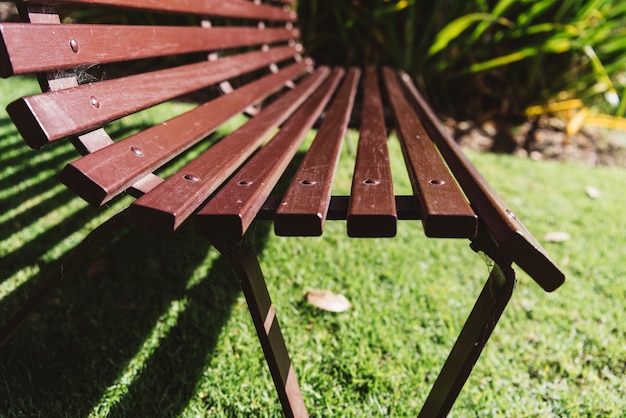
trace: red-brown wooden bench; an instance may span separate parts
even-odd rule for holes
[[[149,229],[171,232],[187,221],[229,260],[239,278],[284,411],[287,416],[307,416],[306,409],[255,252],[246,240],[246,232],[255,220],[273,220],[276,234],[286,236],[321,236],[325,220],[345,220],[350,237],[394,237],[398,220],[421,220],[426,236],[442,238],[468,238],[474,251],[483,251],[496,263],[423,408],[422,416],[447,415],[510,297],[515,283],[513,262],[530,275],[548,292],[558,288],[565,276],[462,153],[408,77],[389,68],[348,69],[320,67],[304,56],[298,40],[297,17],[291,1],[201,0],[35,0],[17,2],[24,23],[0,23],[0,72],[3,77],[37,72],[44,93],[19,99],[6,109],[28,145],[36,149],[68,137],[81,155],[60,172],[61,181],[92,205],[100,206],[126,192],[138,198],[131,206],[92,232],[65,260],[0,331],[2,343],[97,240],[117,224],[128,221]],[[224,94],[208,96],[197,108],[121,140],[112,139],[103,128],[109,121],[210,86],[220,86]],[[95,6],[115,8],[115,12],[158,12],[160,16],[194,16],[199,26],[141,26],[98,24],[61,24],[60,13],[67,6],[76,9]],[[332,187],[343,139],[351,119],[359,121],[360,136],[350,196],[332,196]],[[252,115],[246,123],[166,179],[152,173],[203,140],[232,117],[243,112]],[[392,115],[414,192],[412,196],[395,196],[387,147],[386,107]],[[136,60],[183,55],[175,66],[99,80],[79,76],[88,66],[132,62],[124,70],[144,68],[133,64]],[[315,127],[318,133],[283,196],[272,196],[272,190],[294,157],[306,133]]]

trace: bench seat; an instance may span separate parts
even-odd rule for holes
[[[426,237],[468,239],[474,250],[485,252],[496,264],[422,411],[422,416],[447,415],[512,293],[515,279],[511,266],[514,262],[548,292],[557,289],[565,279],[561,270],[467,159],[406,74],[387,67],[335,68],[315,65],[298,41],[297,15],[290,1],[83,0],[17,1],[24,23],[0,23],[0,76],[37,73],[44,93],[15,100],[7,110],[28,146],[38,149],[58,140],[70,139],[80,154],[60,172],[60,181],[96,208],[127,192],[137,199],[113,221],[125,220],[146,229],[170,233],[187,223],[208,239],[231,263],[240,280],[286,416],[306,416],[306,409],[258,262],[245,234],[256,220],[270,220],[279,236],[321,236],[326,221],[345,221],[349,238],[395,237],[398,221],[421,221]],[[179,99],[195,92],[201,99],[193,109],[124,138],[111,137],[106,124],[163,102]],[[151,20],[164,25],[64,23],[63,6],[113,8],[118,13],[159,13]],[[89,237],[61,265],[61,273],[55,272],[2,330],[2,342],[60,280],[64,270],[76,266],[95,241]],[[332,195],[346,131],[356,129],[359,136],[350,195]],[[413,194],[396,194],[387,143],[393,131],[399,140]],[[246,114],[246,122],[217,141],[212,134],[240,114]],[[182,159],[182,167],[165,177],[162,169]],[[294,174],[287,170],[296,157],[302,158]],[[312,131],[313,138],[302,156],[302,145]],[[286,181],[286,192],[277,194],[278,181]],[[186,156],[200,145],[206,150],[192,157]],[[92,75],[94,68],[113,77]]]

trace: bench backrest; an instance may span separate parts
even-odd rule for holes
[[[528,231],[495,194],[443,128],[409,79],[392,70],[315,68],[311,60],[302,56],[302,47],[298,42],[297,18],[290,1],[204,0],[44,0],[19,2],[24,23],[0,23],[0,76],[38,73],[45,93],[16,100],[7,110],[27,143],[35,148],[69,137],[83,156],[67,166],[60,175],[63,182],[92,205],[101,205],[127,191],[139,197],[128,212],[139,225],[162,230],[175,230],[195,212],[199,231],[227,236],[241,236],[256,217],[272,217],[278,235],[320,235],[325,219],[346,218],[351,236],[394,236],[397,218],[421,218],[427,235],[437,237],[463,237],[475,240],[484,228],[504,255],[517,263],[549,291],[562,284],[563,275]],[[110,137],[103,126],[115,120],[167,101],[203,91],[202,105],[122,140]],[[360,139],[350,199],[332,198],[331,193],[340,147],[357,99],[361,114]],[[386,146],[385,105],[392,112],[416,198],[394,196]],[[124,12],[135,11],[150,12],[147,25],[61,23],[61,7],[98,6]],[[243,112],[256,116],[165,180],[153,173],[206,139],[232,117]],[[321,119],[318,133],[284,197],[273,199],[269,195],[308,132]],[[110,76],[93,75],[94,65]],[[218,86],[220,94],[206,90]]]

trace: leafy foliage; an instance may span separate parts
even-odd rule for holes
[[[321,63],[344,65],[358,65],[385,64],[404,69],[418,80],[435,105],[456,115],[469,116],[483,115],[520,116],[527,106],[552,99],[579,98],[618,116],[623,116],[626,111],[625,85],[626,79],[626,4],[613,0],[568,0],[559,2],[519,0],[479,0],[460,2],[445,0],[422,2],[415,0],[356,0],[348,2],[328,0],[301,0],[298,5],[305,45],[309,53]]]
[[[308,54],[321,64],[340,65],[388,65],[404,70],[413,76],[436,109],[456,117],[477,120],[489,118],[514,120],[525,115],[525,111],[531,106],[547,109],[546,104],[575,100],[582,107],[595,107],[595,111],[624,118],[626,112],[626,4],[617,0],[566,0],[558,2],[550,0],[474,0],[468,1],[438,0],[431,1],[403,0],[299,0],[297,4],[303,41]],[[190,16],[171,14],[148,14],[129,11],[123,15],[113,14],[106,7],[79,11],[68,10],[68,19],[98,23],[197,25],[199,20]],[[600,123],[606,125],[615,121]]]

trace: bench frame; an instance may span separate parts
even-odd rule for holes
[[[394,236],[396,219],[422,219],[427,236],[470,238],[472,250],[484,252],[494,261],[492,270],[420,413],[424,417],[447,416],[510,298],[517,281],[511,264],[516,263],[548,291],[556,289],[565,278],[532,236],[493,191],[443,127],[407,75],[385,68],[381,73],[391,101],[414,189],[423,197],[418,200],[411,196],[394,196],[392,187],[383,184],[373,196],[357,191],[359,187],[369,187],[368,179],[390,179],[390,173],[370,172],[380,157],[370,153],[377,141],[386,136],[384,115],[375,112],[383,105],[374,101],[379,95],[375,69],[364,70],[365,98],[361,129],[362,138],[355,172],[367,180],[354,182],[353,193],[375,201],[388,202],[385,210],[372,214],[367,211],[368,203],[356,205],[347,197],[330,195],[331,181],[325,181],[316,198],[323,216],[305,216],[284,202],[299,201],[310,184],[302,180],[282,198],[257,192],[261,198],[254,209],[242,209],[234,221],[228,202],[214,198],[195,215],[197,228],[230,263],[239,279],[285,415],[300,417],[307,416],[307,411],[257,256],[245,237],[246,228],[255,220],[273,220],[279,235],[320,235],[325,220],[346,219],[350,236]],[[142,197],[133,205],[91,232],[42,283],[38,289],[0,330],[0,344],[5,343],[9,336],[69,272],[76,268],[93,247],[123,223],[130,222],[154,229],[174,230],[189,216],[197,212],[197,205],[191,205],[183,217],[160,216],[145,217],[163,197],[151,192],[161,182],[155,175],[142,175],[138,181],[118,186]],[[77,27],[61,25],[53,0],[17,1],[24,20],[31,24],[1,24],[0,73],[4,76],[38,71],[42,88],[62,95],[79,84],[74,73],[55,73],[58,63],[20,67],[20,53],[15,52],[12,45],[22,46],[31,37],[49,33],[50,28],[66,31],[71,40],[67,46],[69,56],[58,58],[62,63],[71,67],[85,64],[74,60],[83,46],[75,40]],[[292,119],[301,117],[302,121],[282,125],[283,136],[298,135],[309,130],[336,88],[338,92],[319,130],[321,136],[335,136],[335,145],[342,142],[355,98],[360,69],[332,70],[321,67],[297,88],[319,89]],[[113,144],[102,128],[92,129],[92,124],[72,127],[76,135],[69,135],[81,153],[92,158],[79,160],[64,170],[61,180],[91,203],[101,205],[117,193],[86,188],[79,178],[98,160],[96,151]],[[286,22],[284,29],[271,28],[261,43],[290,41],[283,49],[276,48],[271,53],[281,57],[289,47],[298,51],[289,79],[311,67],[313,62],[298,55],[302,48],[292,42],[297,17],[291,9],[239,0],[232,0],[223,14],[255,18],[259,16]],[[27,98],[15,102],[7,109],[29,145],[36,148],[67,136],[65,125],[58,133],[38,127],[55,125],[44,119],[55,116],[46,111],[46,103]],[[147,7],[167,11],[196,13],[200,7],[221,11],[223,4],[216,0],[204,0],[201,7],[187,1],[137,0],[66,0],[81,5],[112,5],[135,8]],[[437,186],[457,181],[472,207],[454,203],[455,216],[439,216],[443,209]],[[321,145],[315,142],[300,169],[300,175],[321,156],[335,161],[340,153],[332,142]],[[192,28],[188,38],[199,37],[200,43],[217,41],[214,47],[185,46],[188,50],[226,48],[223,39],[245,35],[220,34]],[[283,122],[305,99],[291,103],[285,98],[286,112],[247,108],[250,113],[266,113],[277,120],[267,126],[268,130]],[[440,153],[453,175],[436,171],[437,164],[429,160]],[[121,37],[139,34],[143,28],[116,28]],[[290,147],[279,164],[286,164],[296,150]],[[95,109],[101,105],[94,92],[90,103]],[[236,57],[214,61],[227,67]],[[273,77],[280,82],[281,71],[271,66]],[[430,185],[420,186],[423,174],[432,179]],[[119,59],[135,52],[131,48],[120,52]],[[228,186],[244,183],[235,176]],[[162,35],[176,38],[177,31],[173,30]],[[223,82],[221,87],[228,92],[233,87]],[[372,220],[376,220],[379,229],[371,230]],[[432,172],[422,173],[423,167],[434,167]],[[268,53],[264,47],[254,59]],[[170,52],[180,52],[183,46],[178,45]],[[443,206],[455,196],[446,195]],[[236,157],[243,161],[250,156],[241,154]],[[134,153],[143,155],[143,149],[135,148]],[[185,180],[197,181],[190,173]],[[251,70],[262,64],[248,64]]]

